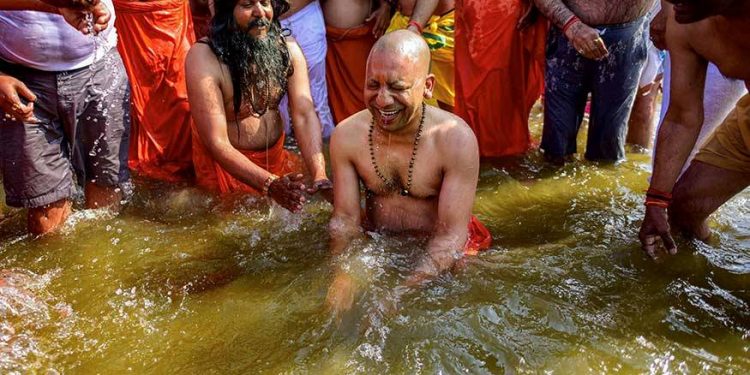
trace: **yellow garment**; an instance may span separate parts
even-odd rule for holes
[[[736,106],[720,126],[717,127],[696,156],[695,159],[708,164],[725,169],[745,173],[750,173],[750,94],[746,94],[738,102]]]
[[[436,86],[433,92],[433,99],[453,106],[455,97],[454,84],[454,41],[455,29],[454,25],[455,19],[455,13],[452,9],[451,11],[441,16],[432,16],[423,29],[422,36],[429,45],[431,53],[431,72],[436,76]],[[410,18],[397,11],[393,17],[387,32],[407,28]]]

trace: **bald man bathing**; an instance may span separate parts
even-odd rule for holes
[[[471,214],[479,172],[479,154],[476,138],[466,123],[451,113],[423,104],[432,94],[436,79],[429,72],[430,52],[425,40],[410,31],[400,30],[385,35],[375,44],[368,58],[364,94],[367,109],[359,112],[339,124],[333,134],[330,147],[334,179],[334,210],[330,225],[332,254],[337,255],[346,252],[352,241],[362,235],[362,230],[393,233],[406,232],[429,238],[427,247],[415,270],[405,282],[406,288],[419,285],[448,270],[464,255],[488,247],[491,240],[489,233]],[[327,303],[336,314],[347,310],[352,306],[355,290],[351,276],[339,269],[329,290]],[[360,205],[360,182],[364,184],[366,201],[364,219]]]

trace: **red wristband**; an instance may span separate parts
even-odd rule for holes
[[[423,27],[417,22],[413,20],[410,20],[407,25],[407,29],[409,25],[410,26],[415,26],[420,34],[423,32]]]
[[[580,22],[580,19],[576,16],[574,15],[568,19],[565,23],[562,29],[564,35],[567,31],[573,24]]]
[[[665,209],[669,207],[669,203],[664,201],[651,199],[652,198],[646,198],[645,205],[646,206],[654,206],[658,207],[665,208]]]
[[[665,199],[666,200],[670,200],[670,202],[672,198],[672,194],[670,192],[666,192],[658,190],[653,188],[649,188],[646,192],[646,195]]]

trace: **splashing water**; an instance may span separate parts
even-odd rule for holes
[[[578,161],[556,170],[545,165],[538,154],[532,154],[517,167],[482,166],[474,212],[494,235],[493,249],[474,257],[422,290],[393,299],[394,290],[409,275],[425,241],[370,234],[341,259],[329,256],[326,226],[332,208],[317,199],[305,208],[301,220],[259,199],[242,199],[229,206],[194,190],[171,187],[141,187],[121,215],[108,216],[86,211],[64,231],[35,239],[24,235],[24,215],[12,215],[0,225],[0,268],[27,276],[10,292],[0,295],[0,341],[10,357],[0,350],[1,372],[42,372],[49,368],[65,373],[201,373],[627,373],[747,373],[750,369],[750,253],[750,193],[744,192],[721,208],[710,220],[717,239],[709,245],[679,238],[680,253],[655,264],[642,254],[637,238],[650,163],[647,155],[629,154],[629,160],[616,167]],[[325,301],[335,268],[350,271],[359,287],[351,310],[338,323],[326,309]],[[67,306],[68,315],[57,313],[56,306]]]

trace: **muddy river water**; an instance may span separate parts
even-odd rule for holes
[[[492,249],[466,260],[461,268],[399,301],[398,310],[386,312],[380,303],[407,274],[423,243],[372,235],[347,260],[362,286],[351,311],[338,322],[325,310],[324,301],[333,274],[326,227],[332,206],[317,200],[296,216],[260,200],[245,198],[232,207],[181,187],[136,185],[134,197],[118,217],[95,211],[77,211],[59,233],[35,239],[24,235],[24,214],[0,205],[0,267],[5,285],[0,286],[0,372],[119,373],[321,373],[561,373],[750,373],[750,190],[738,195],[711,218],[714,239],[708,244],[678,239],[679,254],[656,263],[643,256],[636,236],[643,213],[642,199],[651,167],[649,155],[629,154],[627,161],[615,166],[578,161],[556,170],[545,165],[537,152],[516,164],[483,164],[474,212],[494,234]]]

